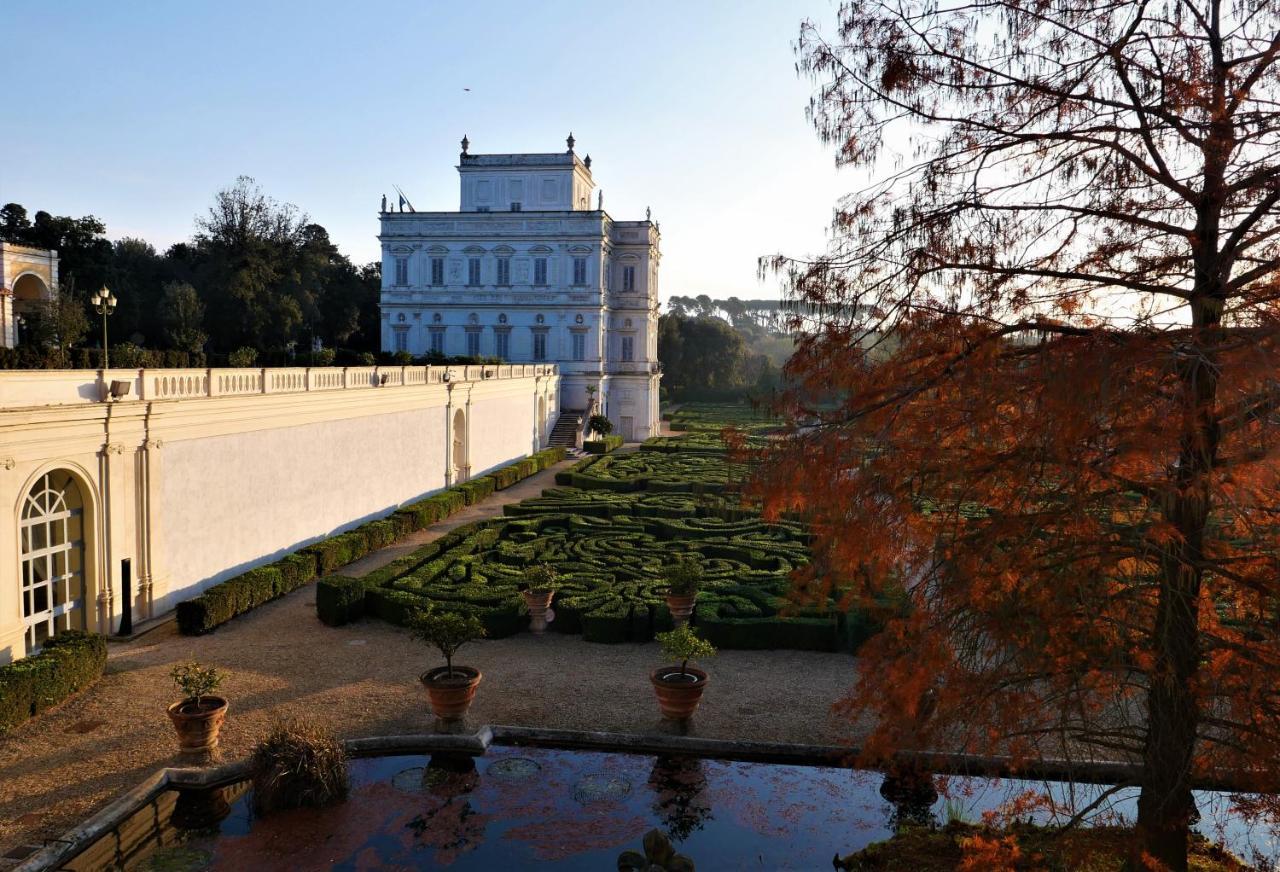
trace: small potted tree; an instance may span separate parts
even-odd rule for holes
[[[695,606],[696,597],[703,583],[703,569],[701,561],[693,555],[684,555],[677,558],[666,570],[665,575],[667,583],[665,599],[673,619],[677,627],[687,623]]]
[[[612,432],[613,426],[612,422],[607,416],[599,414],[594,414],[589,417],[588,425],[589,431],[596,434],[601,440]]]
[[[452,661],[454,654],[465,643],[483,637],[485,633],[482,623],[473,615],[419,611],[412,617],[412,626],[416,636],[437,648],[446,661],[446,666],[431,669],[421,675],[420,680],[427,690],[432,709],[437,719],[437,728],[446,729],[455,725],[463,719],[474,697],[476,689],[483,676],[479,669],[465,666],[455,666]]]
[[[548,622],[554,620],[554,612],[550,607],[559,580],[558,573],[547,563],[538,563],[526,569],[520,590],[530,616],[530,631],[535,634],[545,634]]]
[[[203,666],[194,660],[173,667],[171,675],[183,698],[169,706],[167,711],[177,733],[180,749],[185,755],[200,756],[211,754],[218,745],[219,733],[228,708],[228,700],[212,694],[222,683],[224,677],[216,668]]]
[[[665,657],[674,661],[679,661],[679,665],[661,666],[651,672],[651,679],[663,718],[677,722],[687,722],[697,708],[709,678],[705,672],[689,665],[690,660],[712,656],[716,653],[715,648],[707,641],[699,637],[687,623],[669,632],[657,634],[656,639],[660,642]]]

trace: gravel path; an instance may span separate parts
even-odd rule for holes
[[[106,675],[95,687],[0,738],[0,852],[56,836],[162,766],[180,765],[165,708],[175,697],[168,673],[175,663],[191,657],[220,667],[229,674],[222,690],[231,703],[221,742],[224,760],[245,756],[276,716],[301,715],[317,720],[342,737],[430,732],[433,723],[417,675],[435,663],[434,653],[401,629],[371,618],[342,628],[327,628],[315,618],[315,587],[310,584],[203,637],[182,637],[171,622],[132,642],[111,645]],[[505,639],[472,643],[463,649],[459,660],[482,670],[485,676],[469,719],[471,725],[489,723],[632,732],[656,731],[660,723],[647,672],[661,660],[657,644],[601,645],[553,633],[538,638],[526,633]],[[787,651],[725,651],[705,665],[713,678],[696,719],[696,734],[713,737],[833,744],[848,736],[848,724],[832,715],[829,707],[853,683],[856,660],[846,655]],[[460,524],[501,513],[501,505],[538,494],[566,464],[541,473],[429,529],[341,570],[361,575]]]

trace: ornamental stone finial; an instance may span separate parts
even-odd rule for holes
[[[467,155],[469,147],[469,139],[465,134],[461,141],[462,155]]]
[[[575,139],[571,131],[566,140],[569,152],[573,151],[575,143]]]
[[[601,188],[598,192],[598,197],[597,210],[603,211],[603,191]]]
[[[584,164],[587,169],[590,169],[591,165],[591,158],[589,154],[584,158]]]

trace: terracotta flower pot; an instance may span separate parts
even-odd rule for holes
[[[694,667],[687,667],[684,677],[678,664],[656,668],[651,673],[651,679],[663,717],[675,721],[685,721],[692,716],[698,705],[708,682],[708,677],[705,672]]]
[[[202,698],[198,705],[193,697],[169,705],[167,712],[177,732],[180,749],[184,754],[201,755],[211,753],[218,746],[219,732],[228,708],[228,701],[224,698],[210,695]]]
[[[549,621],[554,619],[554,614],[550,609],[551,602],[554,596],[555,590],[525,590],[521,592],[530,616],[530,631],[535,634],[545,633]]]
[[[427,690],[433,712],[440,721],[461,721],[469,708],[475,695],[476,689],[482,678],[482,673],[475,668],[463,666],[454,666],[451,677],[447,666],[435,668],[421,675],[420,679]]]
[[[677,627],[688,622],[693,610],[697,594],[681,595],[666,593],[665,599],[674,622]]]

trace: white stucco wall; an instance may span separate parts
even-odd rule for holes
[[[189,588],[222,580],[252,564],[365,521],[445,486],[445,438],[443,406],[418,410],[166,443],[158,507],[165,525],[160,558],[171,570],[170,591],[156,606],[162,610],[171,609]]]
[[[531,453],[535,431],[535,397],[525,392],[518,394],[506,392],[486,399],[473,399],[469,410],[470,414],[468,455],[472,478]]]
[[[457,409],[466,410],[465,459],[472,478],[541,448],[536,418],[540,397],[545,410],[544,435],[559,408],[560,376],[553,366],[441,367],[418,367],[176,371],[64,371],[36,379],[22,373],[0,373],[0,503],[10,506],[11,522],[0,525],[0,663],[25,654],[18,532],[26,494],[44,471],[65,470],[75,477],[84,500],[85,598],[82,612],[87,630],[114,633],[123,610],[122,560],[131,561],[133,580],[129,593],[135,621],[164,613],[218,581],[308,543],[379,516],[451,484],[452,435],[447,425]],[[120,400],[101,401],[103,384],[118,377],[130,386]]]

